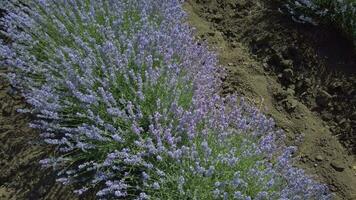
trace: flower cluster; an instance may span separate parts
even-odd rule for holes
[[[1,64],[11,68],[7,76],[12,84],[21,90],[23,95],[32,108],[19,110],[37,116],[30,126],[41,130],[44,141],[56,148],[55,155],[41,161],[43,167],[51,167],[58,172],[58,181],[64,184],[73,184],[80,187],[74,191],[80,195],[89,190],[95,190],[99,199],[121,198],[130,199],[331,199],[328,189],[305,175],[303,171],[293,167],[291,158],[294,148],[283,146],[283,133],[275,128],[274,122],[249,105],[240,97],[232,96],[222,97],[218,95],[220,84],[220,73],[216,56],[194,40],[191,29],[184,23],[185,15],[178,0],[36,0],[30,1],[11,0],[0,3],[8,12],[0,23],[6,29],[3,33],[13,41],[9,44],[2,43],[0,48]]]
[[[356,2],[352,0],[289,0],[285,2],[285,7],[288,13],[292,15],[293,20],[302,23],[310,23],[316,25],[320,22],[329,24],[333,24],[339,28],[353,40],[356,46]]]

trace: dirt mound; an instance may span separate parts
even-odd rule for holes
[[[337,194],[337,199],[356,199],[356,175],[355,156],[351,153],[355,146],[355,121],[354,117],[356,101],[356,55],[352,48],[352,44],[345,40],[336,32],[327,28],[301,25],[297,25],[278,11],[278,7],[269,1],[259,0],[255,1],[217,0],[191,0],[185,5],[190,16],[190,23],[197,28],[197,35],[203,40],[207,40],[210,45],[217,50],[221,62],[227,69],[228,75],[225,81],[223,93],[237,92],[246,96],[266,113],[276,119],[278,126],[285,130],[288,136],[288,143],[299,146],[299,152],[296,156],[297,164],[321,181],[330,185],[330,189]],[[302,134],[304,138],[303,143],[298,142]]]

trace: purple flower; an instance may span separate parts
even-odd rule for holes
[[[155,182],[154,182],[152,186],[152,188],[156,190],[160,189],[160,187],[159,183]]]

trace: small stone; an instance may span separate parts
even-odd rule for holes
[[[231,47],[235,48],[238,47],[238,43],[235,41],[231,43]]]
[[[291,87],[290,87],[286,90],[286,94],[289,96],[294,96],[295,94],[295,90]]]
[[[229,64],[228,62],[228,66],[233,66],[234,64],[230,62]]]
[[[208,32],[207,35],[210,36],[215,36],[215,32]]]
[[[334,184],[330,184],[332,185],[329,185],[329,188],[331,192],[337,192],[338,190],[338,189]]]
[[[1,107],[1,112],[3,116],[7,116],[11,115],[12,111],[12,107],[13,109],[12,105],[11,105],[7,103],[6,103],[1,106],[2,108]]]
[[[342,119],[338,122],[340,126],[341,125],[344,124],[347,120],[344,118],[340,118]]]
[[[304,83],[300,80],[299,80],[296,82],[296,86],[294,87],[298,88],[302,88],[303,84]]]
[[[293,61],[291,60],[282,60],[281,63],[282,66],[286,68],[290,68],[293,67]]]
[[[320,106],[327,106],[328,103],[332,97],[329,93],[324,90],[320,90],[317,95],[316,99],[316,103]]]
[[[314,158],[318,161],[323,161],[323,157],[320,155],[318,155]]]
[[[288,87],[288,89],[290,89],[294,91],[296,88],[295,84],[290,84]]]
[[[307,158],[306,156],[301,156],[300,159],[301,162],[306,163],[308,159]]]
[[[334,116],[333,117],[332,113],[326,112],[321,112],[321,115],[322,119],[327,120],[325,121],[329,121],[332,120]]]
[[[336,161],[332,161],[334,162],[331,162],[331,165],[336,171],[340,172],[344,171],[345,168],[342,163]]]
[[[352,113],[350,117],[351,120],[356,120],[356,111]]]
[[[286,99],[285,104],[285,108],[289,111],[294,111],[296,108],[298,104],[298,101],[290,97]]]
[[[285,99],[289,96],[288,95],[285,90],[281,89],[277,91],[276,91],[274,95],[277,100],[280,101]]]
[[[309,78],[305,78],[304,81],[305,85],[308,86],[312,85],[312,80]]]
[[[288,68],[289,69],[284,69],[283,72],[283,77],[285,80],[289,80],[289,81],[293,79],[294,74],[293,70]]]
[[[265,62],[262,64],[264,69],[267,70],[269,67],[268,63]]]
[[[216,22],[221,22],[219,21],[223,20],[223,16],[220,14],[216,14],[212,16],[212,20]]]

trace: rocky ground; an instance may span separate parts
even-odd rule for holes
[[[268,115],[274,118],[279,126],[286,131],[289,145],[299,145],[299,151],[296,157],[296,164],[320,181],[330,185],[330,189],[336,193],[336,199],[356,199],[356,164],[355,160],[356,92],[356,57],[352,46],[332,29],[301,25],[297,25],[278,11],[278,6],[266,0],[188,0],[185,5],[189,15],[189,22],[193,25],[200,40],[207,41],[210,47],[218,53],[221,63],[228,71],[222,92],[227,93],[237,92],[245,96]],[[32,118],[15,111],[26,106],[23,99],[9,84],[4,77],[0,77],[0,199],[74,199],[74,195],[69,192],[71,188],[66,188],[55,183],[53,171],[40,169],[38,161],[53,151],[40,142],[38,132],[27,127]],[[305,138],[300,142],[302,134]],[[91,199],[87,196],[82,199]],[[5,72],[4,68],[0,74]]]
[[[332,28],[296,24],[278,10],[278,2],[259,0],[254,1],[246,0],[189,0],[186,4],[186,9],[189,14],[189,21],[196,29],[197,35],[200,39],[208,42],[209,46],[219,54],[221,64],[227,69],[228,74],[225,81],[223,92],[228,93],[236,92],[248,97],[255,105],[260,107],[265,113],[276,119],[278,126],[286,131],[289,145],[299,145],[299,151],[296,157],[296,164],[321,181],[329,185],[331,190],[336,193],[336,199],[356,199],[356,164],[355,160],[356,118],[356,55],[351,42],[346,40]],[[299,139],[304,135],[301,143]]]

